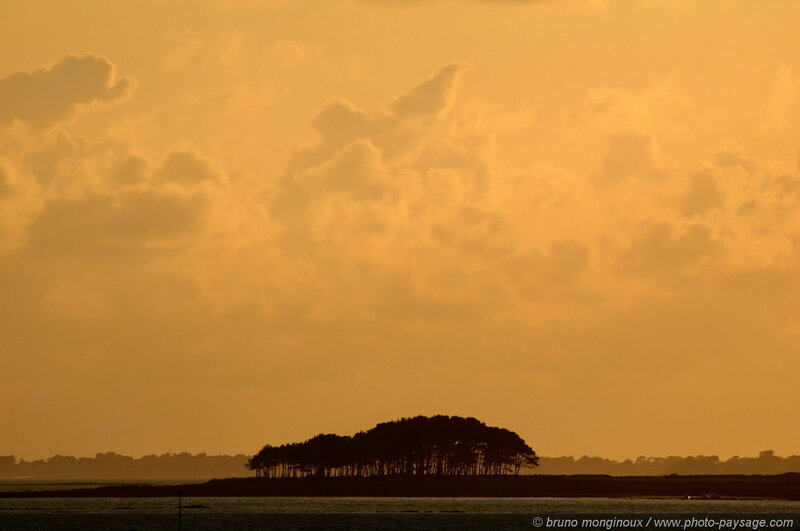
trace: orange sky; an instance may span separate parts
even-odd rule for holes
[[[263,445],[304,439],[322,431],[349,434],[384,420],[420,414],[464,414],[517,431],[542,455],[752,455],[769,448],[781,456],[800,452],[797,380],[800,358],[800,54],[796,34],[800,2],[748,0],[171,0],[0,1],[0,448],[0,453],[29,458],[110,451],[136,455],[174,451],[251,454]]]

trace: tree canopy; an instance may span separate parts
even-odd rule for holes
[[[538,457],[519,435],[507,429],[488,426],[475,418],[437,415],[432,417],[419,416],[381,423],[370,429],[351,436],[320,434],[302,443],[291,443],[278,446],[266,445],[248,461],[247,467],[256,472],[257,477],[358,477],[392,475],[450,475],[495,475],[518,474],[523,467],[534,467],[538,465]]]

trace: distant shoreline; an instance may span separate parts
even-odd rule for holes
[[[185,497],[296,497],[300,496],[353,497],[632,497],[741,499],[800,500],[800,473],[787,473],[782,475],[674,476],[630,476],[624,477],[597,475],[553,476],[539,475],[509,476],[457,477],[452,476],[422,477],[399,476],[358,478],[289,478],[279,479],[245,478],[218,479],[198,484],[168,485],[123,485],[67,490],[0,492],[0,498],[73,498],[96,497],[177,497],[179,492]]]

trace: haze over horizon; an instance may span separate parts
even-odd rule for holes
[[[0,454],[29,459],[110,451],[136,456],[174,451],[238,454],[323,433],[350,434],[388,419],[437,414],[468,416],[514,430],[541,456],[753,456],[769,448],[782,457],[800,453],[797,381],[800,363],[800,49],[795,45],[800,3],[708,0],[341,0],[117,0],[0,2],[0,417]]]

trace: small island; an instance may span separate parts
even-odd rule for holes
[[[519,435],[507,429],[489,426],[474,418],[438,415],[431,417],[420,416],[381,423],[366,431],[360,432],[351,437],[332,434],[320,434],[304,442],[276,446],[266,445],[246,465],[260,478],[343,477],[352,478],[398,476],[493,476],[518,475],[523,468],[532,468],[538,465],[538,457]]]

